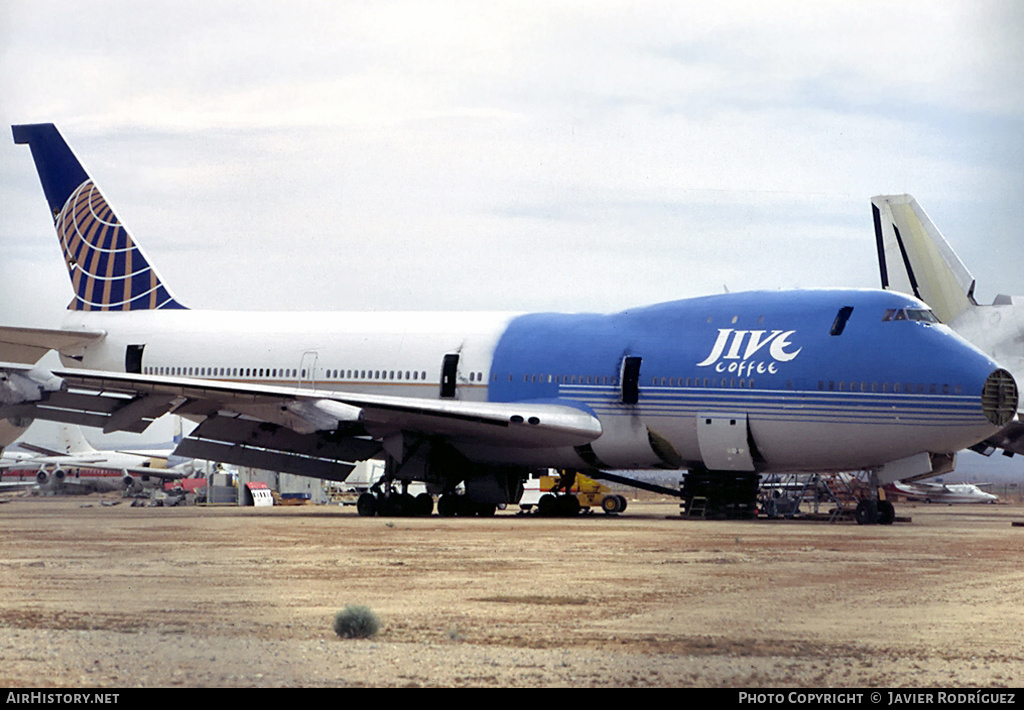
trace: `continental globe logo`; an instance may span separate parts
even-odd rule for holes
[[[76,296],[67,309],[82,311],[120,311],[167,308],[182,308],[162,284],[145,257],[92,181],[87,179],[74,191],[57,216],[55,225]]]

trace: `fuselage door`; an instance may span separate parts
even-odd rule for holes
[[[316,370],[318,359],[318,351],[307,351],[302,355],[299,373],[299,383],[300,387],[314,388],[316,379]]]
[[[125,362],[125,373],[142,374],[142,361],[145,344],[131,344],[126,347]]]
[[[706,468],[713,471],[751,471],[755,469],[751,450],[746,413],[717,413],[713,414],[697,413],[697,431],[700,454]]]
[[[459,359],[459,353],[451,353],[444,355],[443,359],[440,386],[440,398],[454,398],[456,394],[457,375]]]
[[[641,361],[641,357],[635,356],[629,356],[624,359],[622,369],[621,380],[621,400],[623,404],[634,405],[638,403],[639,395],[639,382]]]

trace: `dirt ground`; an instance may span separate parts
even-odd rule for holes
[[[492,519],[437,518],[411,519],[359,518],[351,507],[134,508],[111,497],[14,498],[0,506],[0,685],[9,687],[326,686],[490,686],[961,687],[1024,686],[1024,528],[1010,525],[1024,518],[1021,506],[897,506],[912,522],[883,526],[790,521],[715,522],[681,519],[673,501],[632,501],[625,515],[551,519],[501,512]],[[331,630],[335,613],[350,603],[370,606],[382,621],[381,633],[371,640],[342,640]]]

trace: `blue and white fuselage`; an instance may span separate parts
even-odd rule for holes
[[[459,440],[459,451],[480,462],[559,467],[649,468],[702,467],[733,470],[843,470],[876,466],[923,451],[951,453],[984,437],[994,426],[981,398],[986,382],[997,368],[991,360],[936,322],[893,317],[894,311],[924,311],[924,305],[908,296],[882,291],[828,290],[738,293],[683,300],[610,314],[396,313],[276,313],[188,311],[69,312],[67,327],[105,331],[105,338],[64,363],[90,369],[124,371],[126,349],[142,345],[139,372],[148,375],[210,379],[259,385],[307,387],[336,392],[441,399],[445,357],[456,361],[450,399],[465,401],[559,403],[591,412],[600,422],[602,434],[588,445],[551,448],[502,447]],[[624,365],[629,358],[637,365],[635,402],[623,401]],[[724,417],[744,423],[721,437],[710,428]],[[744,449],[730,462],[726,448]]]

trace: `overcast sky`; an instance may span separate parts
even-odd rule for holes
[[[998,292],[1024,294],[1020,270],[1024,247],[1024,4],[1015,2],[404,2],[4,2],[0,6],[0,322],[55,327],[72,295],[29,149],[11,141],[11,123],[54,122],[179,300],[194,308],[318,310],[542,310],[601,311],[728,290],[878,286],[869,198],[908,191],[918,199],[979,281],[978,296],[988,302]]]

